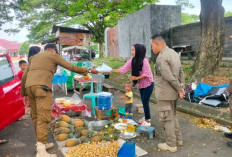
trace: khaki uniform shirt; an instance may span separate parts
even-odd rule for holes
[[[159,54],[156,61],[155,70],[155,74],[154,78],[155,82],[155,94],[157,99],[160,100],[177,100],[179,96],[179,92],[181,88],[181,83],[184,83],[184,74],[181,65],[180,56],[173,50],[166,46]]]
[[[43,52],[36,55],[31,58],[27,67],[23,75],[21,85],[21,94],[22,96],[26,96],[25,89],[28,87],[36,85],[44,85],[52,89],[52,83],[53,77],[57,69],[57,65],[59,65],[71,71],[85,75],[88,73],[88,69],[77,66],[72,65],[69,63],[58,54],[54,54],[48,51]]]

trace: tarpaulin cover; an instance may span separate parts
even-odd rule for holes
[[[219,88],[228,87],[228,84],[224,84],[220,86],[211,86],[207,84],[201,83],[199,83],[195,91],[194,92],[194,97],[196,98],[200,96],[204,97],[205,96],[207,95],[209,91],[213,88]]]

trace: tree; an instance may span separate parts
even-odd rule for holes
[[[23,42],[21,46],[20,44],[19,55],[28,55],[29,50],[30,46],[28,42],[24,42],[24,44]]]
[[[10,9],[11,5],[9,2],[8,4],[6,0],[1,0],[0,3],[0,29],[1,31],[1,27],[3,23],[12,21],[14,19],[12,18],[14,17],[10,16],[10,12],[9,7]]]
[[[13,14],[12,12],[15,5],[14,4],[14,0],[9,1],[5,0],[1,0],[0,3],[0,30],[2,30],[2,27],[4,23],[8,22],[12,22],[14,18]],[[19,30],[15,28],[5,28],[4,31],[10,33],[15,33],[19,32]]]
[[[49,32],[54,24],[65,26],[76,26],[79,24],[90,30],[92,34],[93,39],[100,44],[100,56],[104,55],[103,54],[104,33],[105,27],[111,27],[117,24],[118,20],[123,17],[159,0],[97,0],[54,0],[18,0],[17,7],[15,7],[16,13],[21,22],[21,26],[26,26],[30,29],[29,39],[33,41],[41,41],[49,37]]]
[[[199,16],[197,15],[185,13],[181,13],[181,23],[184,24],[188,24],[198,22],[200,21]]]
[[[201,11],[200,15],[201,29],[201,40],[199,48],[196,59],[193,66],[193,73],[192,80],[195,81],[199,81],[204,77],[208,75],[213,74],[216,69],[217,69],[222,58],[222,54],[224,49],[224,42],[225,38],[224,29],[225,22],[224,17],[224,9],[222,5],[222,0],[201,0]]]
[[[183,24],[187,24],[197,22],[201,21],[200,20],[198,15],[185,13],[183,11],[187,9],[191,9],[195,7],[194,6],[192,3],[191,4],[189,0],[176,0],[176,4],[180,6],[181,6],[182,13],[181,14],[181,23]]]
[[[229,12],[225,12],[224,16],[227,17],[232,16],[232,12],[228,11]]]

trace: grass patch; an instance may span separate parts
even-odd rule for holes
[[[105,57],[103,58],[94,59],[92,63],[96,66],[98,66],[104,63],[108,65],[114,69],[117,69],[123,66],[126,62],[125,60],[120,59],[112,57]],[[220,67],[213,75],[220,76],[225,76],[229,78],[232,78],[232,68],[231,64],[221,64]],[[128,79],[128,75],[132,74],[131,73],[131,71],[129,71],[129,72],[125,74],[113,73],[110,74],[110,78],[109,79],[117,83],[122,84],[130,79]],[[192,76],[192,72],[191,74],[193,64],[187,63],[182,63],[183,70],[185,75],[185,82],[188,84]],[[152,62],[150,62],[150,66],[153,74],[154,74],[154,63]]]
[[[101,58],[95,59],[93,61],[94,65],[99,66],[103,63],[104,63],[113,68],[113,69],[117,69],[123,66],[123,65],[127,62],[121,59],[110,57],[103,57],[105,58]],[[110,78],[108,78],[116,83],[123,84],[127,81],[129,81],[128,76],[129,75],[131,74],[131,71],[127,72],[129,73],[124,74],[116,73],[111,73],[110,76]]]

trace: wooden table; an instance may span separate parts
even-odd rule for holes
[[[78,105],[74,105],[74,104],[69,106],[65,106],[62,104],[61,104],[54,102],[53,105],[52,116],[55,118],[59,118],[60,116],[61,115],[65,113],[66,112],[71,111],[75,112],[88,110],[86,111],[91,112],[89,108],[82,102],[81,101]]]
[[[81,97],[83,89],[85,88],[88,83],[91,83],[91,79],[85,79],[82,77],[80,78],[74,78],[73,84],[74,82],[73,87],[75,88],[73,88],[75,93],[79,94]],[[98,79],[97,78],[93,78],[93,81],[96,87],[96,83],[98,82]],[[76,90],[76,87],[79,82],[79,91]]]
[[[119,115],[118,110],[119,109],[113,106],[108,110],[99,110],[97,105],[94,109],[95,109],[96,117],[97,115],[98,120],[105,120],[103,119],[109,120],[109,119],[113,120],[113,119],[118,117]],[[111,111],[111,115],[109,116],[104,116],[102,115],[102,111],[109,111],[110,110]],[[114,112],[115,109],[115,114]]]

